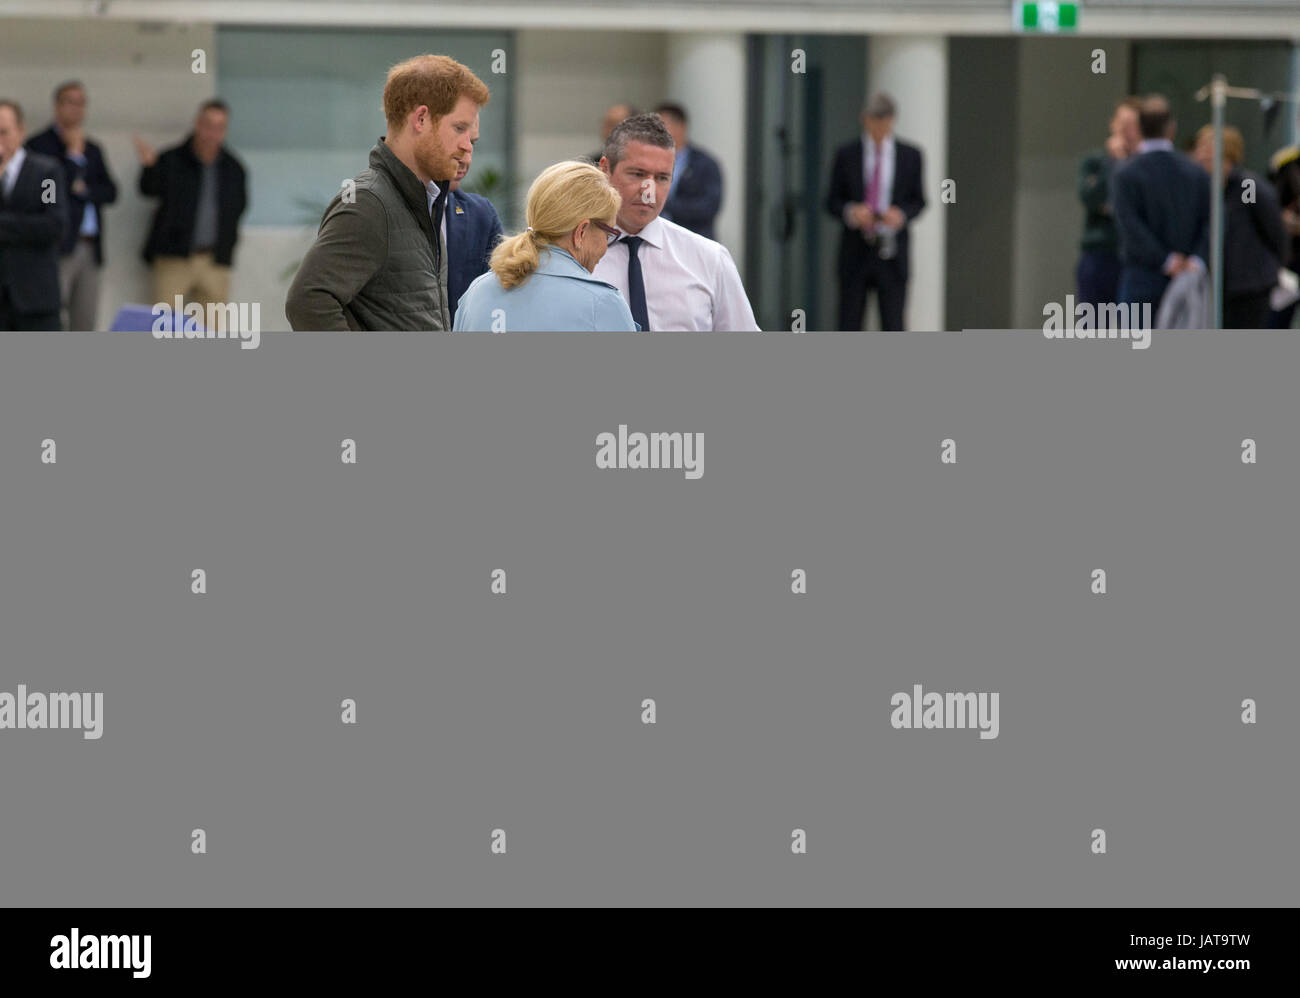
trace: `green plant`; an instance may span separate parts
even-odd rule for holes
[[[481,169],[472,169],[471,173],[462,184],[462,189],[467,192],[485,197],[491,201],[506,224],[510,224],[513,217],[515,182],[511,175],[492,166],[486,166]]]

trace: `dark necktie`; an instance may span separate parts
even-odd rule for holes
[[[627,236],[622,240],[627,244],[629,253],[628,272],[629,304],[633,319],[640,325],[643,331],[649,330],[649,324],[644,283],[641,264],[638,258],[638,250],[643,240],[638,236]]]
[[[434,229],[436,250],[435,257],[435,264],[440,270],[441,264],[441,255],[445,248],[442,244],[441,227],[449,189],[449,182],[440,188],[439,193],[435,199],[432,210],[432,224]]]

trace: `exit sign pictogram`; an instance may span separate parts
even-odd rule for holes
[[[1077,30],[1078,24],[1078,4],[1073,2],[1051,2],[1051,0],[1025,0],[1013,4],[1013,25],[1015,30],[1029,32],[1052,32]]]

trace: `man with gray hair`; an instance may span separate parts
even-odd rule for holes
[[[46,130],[27,140],[28,149],[61,161],[69,189],[67,209],[69,222],[60,249],[61,257],[59,267],[63,306],[67,313],[66,328],[78,331],[92,331],[96,325],[100,288],[100,276],[104,260],[104,208],[117,200],[118,191],[101,147],[86,134],[85,126],[88,98],[85,86],[80,81],[66,81],[54,90],[53,122]]]
[[[840,300],[838,330],[861,331],[868,289],[876,289],[882,331],[903,330],[906,286],[909,275],[909,224],[926,206],[923,190],[922,155],[919,147],[894,139],[895,101],[886,93],[875,93],[862,112],[863,135],[836,151],[825,208],[844,225],[839,256]]]
[[[642,330],[689,331],[706,330],[759,331],[734,261],[725,246],[661,217],[674,172],[675,144],[659,114],[641,114],[628,118],[615,127],[607,140],[599,164],[623,199],[615,222],[619,232],[592,274],[620,289]]]

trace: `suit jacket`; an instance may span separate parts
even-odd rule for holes
[[[446,207],[448,268],[448,298],[450,314],[454,323],[457,303],[474,279],[487,271],[491,253],[503,235],[502,223],[494,206],[486,197],[462,191],[449,191]]]
[[[663,217],[707,238],[714,239],[714,223],[721,206],[723,191],[723,181],[720,167],[716,159],[698,146],[687,144],[688,153],[685,167],[661,213]]]
[[[896,236],[896,258],[900,266],[903,280],[907,280],[910,269],[910,222],[917,217],[926,206],[923,182],[923,158],[920,148],[894,137],[895,160],[891,203],[900,208],[905,217],[905,224]],[[859,137],[839,148],[835,154],[825,208],[843,223],[843,210],[848,203],[865,201],[865,159],[862,139]],[[863,238],[861,230],[844,225],[841,239],[840,256],[841,272],[854,270],[865,265],[874,248]]]
[[[1224,196],[1224,293],[1228,296],[1270,290],[1277,282],[1277,275],[1286,253],[1287,235],[1281,220],[1281,209],[1275,189],[1262,177],[1238,166],[1227,175]],[[1253,180],[1255,191],[1255,203],[1242,203],[1242,181]]]
[[[154,165],[143,169],[140,176],[139,189],[143,195],[161,197],[143,253],[147,263],[160,255],[185,257],[193,252],[192,241],[196,219],[202,166],[192,149],[192,133],[180,144],[161,153]],[[238,220],[247,207],[246,175],[242,164],[223,146],[218,156],[218,232],[213,254],[215,263],[230,266],[238,236]]]
[[[64,173],[58,160],[28,150],[11,195],[7,199],[0,184],[0,287],[6,291],[16,311],[35,314],[58,313],[61,301],[58,267],[59,251],[67,226],[67,202]],[[51,204],[43,196],[46,180],[53,180],[55,195]]]
[[[1119,255],[1122,264],[1161,274],[1168,255],[1173,252],[1197,256],[1209,265],[1210,176],[1198,165],[1179,153],[1167,150],[1153,150],[1132,156],[1113,172],[1111,180],[1111,204],[1117,227]]]
[[[97,213],[98,231],[95,237],[94,250],[96,264],[103,265],[104,214],[101,208],[116,201],[118,192],[116,184],[108,169],[101,147],[93,141],[86,140],[84,153],[85,165],[81,166],[67,156],[65,142],[52,124],[48,129],[29,139],[26,144],[29,149],[60,160],[69,186],[80,177],[88,187],[84,196],[71,195],[68,204],[68,224],[60,249],[61,254],[66,255],[72,252],[77,243],[84,217],[87,203],[93,204]]]

